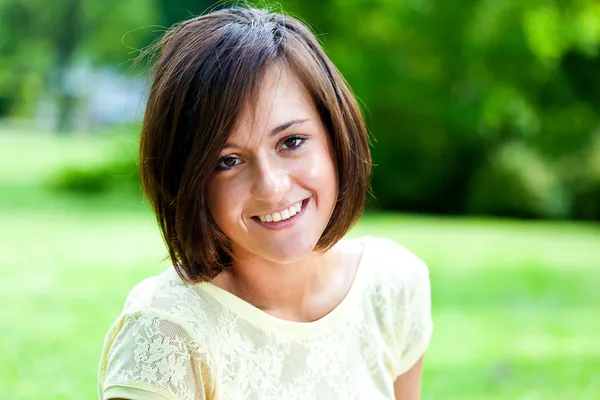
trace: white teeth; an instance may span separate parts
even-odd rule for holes
[[[286,209],[280,212],[276,212],[271,214],[261,215],[260,214],[259,218],[261,222],[277,222],[288,219],[294,216],[302,210],[302,202],[299,202]]]

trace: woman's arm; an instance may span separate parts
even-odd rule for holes
[[[420,400],[420,395],[421,379],[422,373],[423,357],[421,357],[412,368],[397,378],[394,384],[394,392],[396,400]]]

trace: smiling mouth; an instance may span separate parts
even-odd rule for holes
[[[273,213],[254,216],[251,218],[260,223],[272,225],[282,223],[292,219],[296,216],[304,211],[305,207],[309,200],[309,198],[307,198],[294,204],[286,209]]]

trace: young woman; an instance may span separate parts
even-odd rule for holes
[[[162,39],[141,136],[140,167],[144,189],[154,209],[174,266],[160,275],[144,280],[130,292],[123,312],[107,334],[99,372],[99,397],[106,399],[391,399],[414,400],[419,398],[422,361],[432,330],[429,276],[425,263],[390,239],[370,237],[342,239],[363,211],[371,167],[366,127],[353,95],[310,31],[294,18],[261,10],[232,8],[188,20],[170,30]]]

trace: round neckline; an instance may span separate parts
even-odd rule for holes
[[[348,239],[342,239],[350,242],[356,240],[363,246],[350,288],[339,304],[328,313],[315,321],[307,322],[291,321],[276,317],[264,311],[211,282],[202,282],[195,285],[209,295],[227,309],[249,323],[264,331],[271,331],[282,332],[288,335],[300,338],[306,338],[326,332],[338,325],[348,313],[348,308],[355,304],[355,299],[359,294],[369,250],[368,244],[370,236],[365,236],[360,238]]]

